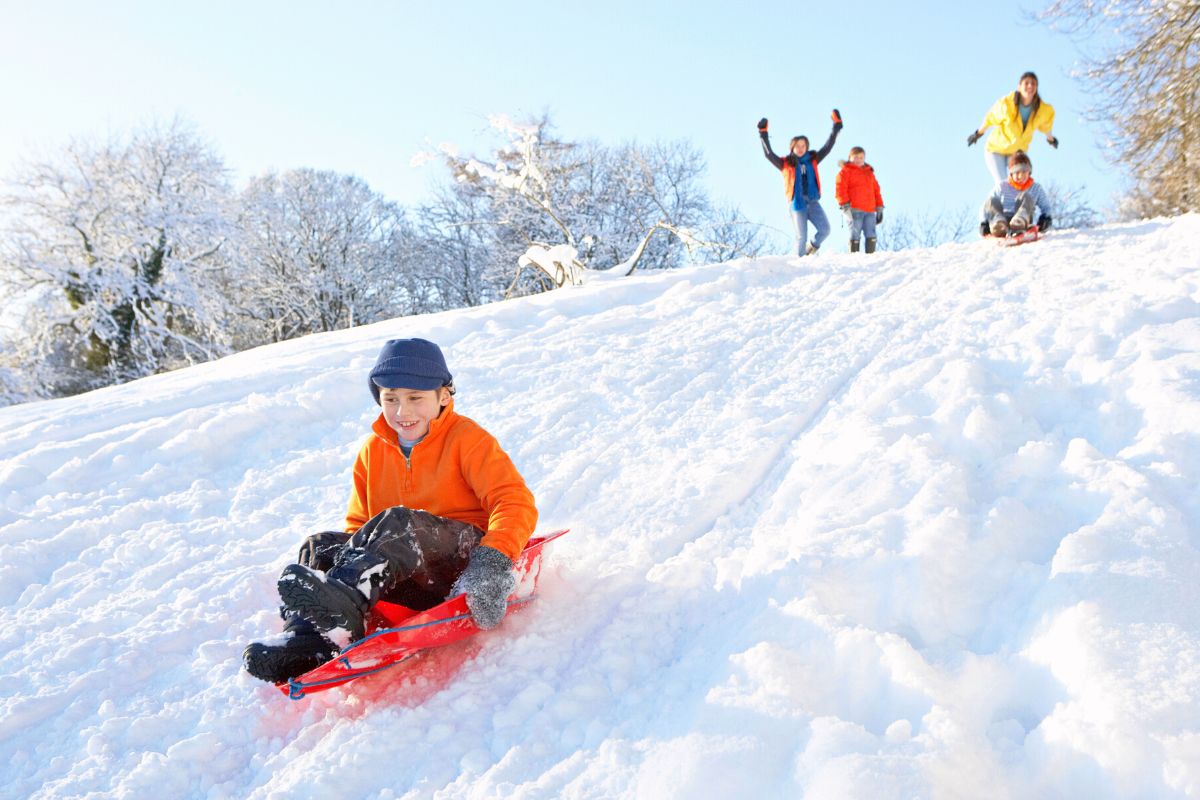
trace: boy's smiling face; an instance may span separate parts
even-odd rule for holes
[[[429,432],[431,422],[450,401],[450,392],[446,387],[434,390],[420,390],[400,388],[384,388],[380,390],[380,402],[386,422],[393,429],[406,441],[414,441],[423,437]]]

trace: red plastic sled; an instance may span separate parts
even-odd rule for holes
[[[998,239],[1000,246],[1015,246],[1039,240],[1040,236],[1039,230],[1037,225],[1032,225],[1020,234],[1012,234]]]
[[[310,694],[344,684],[357,678],[397,666],[426,648],[445,646],[472,636],[479,632],[467,608],[465,595],[459,595],[425,611],[418,612],[401,605],[381,601],[374,607],[368,635],[345,648],[332,660],[277,687],[291,699],[298,700]],[[544,545],[568,532],[565,528],[544,536],[531,538],[513,566],[519,579],[518,589],[507,599],[510,612],[534,599]]]

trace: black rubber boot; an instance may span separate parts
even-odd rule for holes
[[[247,646],[243,653],[243,662],[246,670],[254,677],[275,684],[283,683],[307,672],[334,658],[340,650],[337,646],[313,627],[307,620],[293,617],[289,619],[284,631],[284,638],[278,643],[272,644],[256,642]]]
[[[850,252],[854,253],[855,252],[859,252],[860,248],[860,243],[857,239],[850,241]]]
[[[299,564],[289,564],[283,571],[277,585],[285,616],[294,616],[310,621],[316,630],[323,633],[339,628],[348,631],[351,642],[361,639],[365,632],[365,618],[371,604],[363,593],[341,581]]]
[[[866,238],[865,243],[865,253],[870,254],[876,252],[877,238]]]

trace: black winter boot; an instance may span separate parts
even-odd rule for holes
[[[865,243],[865,253],[870,254],[876,252],[877,238],[866,238]]]
[[[301,675],[334,658],[339,653],[339,648],[304,619],[291,617],[285,626],[283,638],[278,643],[250,643],[243,652],[243,662],[246,670],[254,677],[272,683],[279,684]]]
[[[327,575],[299,564],[289,564],[283,571],[277,585],[285,616],[296,616],[309,621],[318,632],[326,632],[336,629],[344,629],[349,633],[351,642],[361,639],[365,632],[365,619],[371,603],[359,590]]]
[[[859,252],[860,248],[860,242],[856,239],[851,241],[850,242],[850,252],[854,253]]]

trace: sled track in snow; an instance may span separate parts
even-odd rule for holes
[[[893,340],[895,333],[905,327],[906,320],[895,312],[887,315],[879,313],[878,308],[888,306],[920,279],[920,269],[909,270],[899,281],[890,280],[896,272],[868,275],[872,280],[843,289],[841,294],[856,294],[870,299],[856,313],[825,322],[811,340],[818,342],[842,330],[866,327],[855,322],[862,317],[893,317],[884,329],[876,332],[852,363],[830,379],[817,391],[785,435],[779,436],[777,444],[763,461],[761,468],[756,469],[739,481],[744,489],[739,496],[710,518],[693,536],[682,542],[672,555],[676,555],[690,545],[715,531],[722,520],[736,518],[744,511],[757,508],[774,496],[785,479],[793,462],[787,455],[803,437],[823,419],[838,400],[843,397]],[[863,273],[846,271],[824,275],[823,287],[847,277]],[[823,291],[822,298],[831,293]]]

